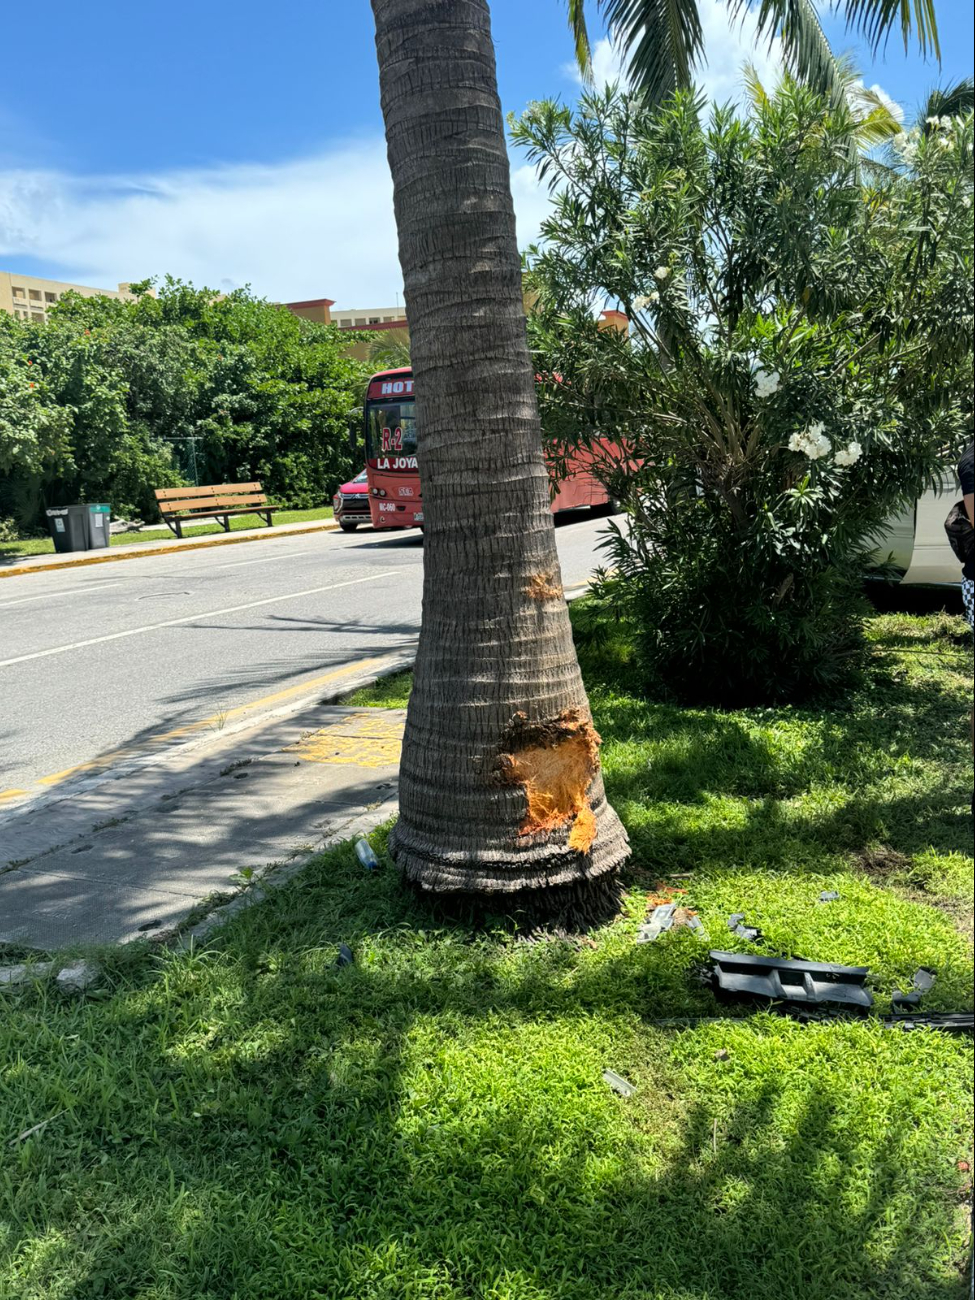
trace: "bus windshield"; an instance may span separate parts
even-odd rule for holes
[[[377,402],[368,404],[366,414],[366,458],[371,461],[380,456],[400,454],[415,457],[417,449],[416,424],[413,401],[398,403]]]

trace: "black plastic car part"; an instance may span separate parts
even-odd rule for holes
[[[921,967],[914,973],[911,990],[906,993],[896,988],[892,995],[892,1005],[895,1010],[907,1010],[918,1005],[923,994],[930,990],[936,979],[936,974],[928,968]]]
[[[728,920],[728,929],[737,936],[751,942],[760,942],[764,939],[760,928],[744,925],[744,913],[731,914]]]
[[[653,942],[663,933],[671,929],[674,923],[676,904],[670,903],[656,906],[648,921],[639,928],[636,941],[640,943]]]
[[[865,987],[869,971],[867,967],[850,967],[771,957],[760,957],[713,950],[710,954],[713,964],[712,976],[719,995],[755,997],[775,1002],[807,1004],[838,1004],[848,1008],[869,1009],[873,1003],[872,993]]]
[[[970,1011],[966,1012],[923,1013],[916,1015],[901,1014],[882,1017],[882,1021],[886,1026],[898,1028],[908,1031],[920,1028],[930,1028],[952,1033],[963,1033],[972,1034],[975,1030],[975,1015]]]

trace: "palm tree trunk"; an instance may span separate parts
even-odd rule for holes
[[[425,524],[423,621],[400,770],[400,816],[391,842],[393,857],[408,879],[436,893],[467,895],[505,893],[536,911],[587,911],[587,902],[612,894],[615,870],[628,853],[626,835],[604,796],[598,753],[562,588],[527,338],[508,164],[486,0],[373,0],[384,114],[415,377]]]

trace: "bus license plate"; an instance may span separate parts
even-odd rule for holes
[[[419,524],[424,522],[423,511],[415,513],[414,518],[415,523]]]

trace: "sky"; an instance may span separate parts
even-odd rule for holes
[[[246,284],[275,301],[329,297],[338,308],[392,306],[402,298],[368,0],[208,0],[85,0],[47,0],[42,27],[31,5],[6,5],[0,35],[8,75],[0,80],[0,269],[106,287],[167,273],[223,291]],[[580,93],[562,0],[493,0],[491,7],[503,108],[519,113],[530,100],[556,96],[570,102]],[[943,58],[940,69],[892,38],[884,54],[872,59],[833,18],[825,24],[835,51],[852,51],[868,85],[878,84],[911,115],[928,90],[972,73],[973,9],[961,0],[937,0]],[[755,46],[752,22],[729,29],[722,0],[701,0],[709,55],[698,81],[720,101],[738,93],[742,63],[750,58],[768,80],[775,76],[776,51]],[[515,151],[511,172],[521,245],[533,238],[547,203],[530,170]],[[596,73],[605,78],[619,67],[607,41],[596,44]]]

